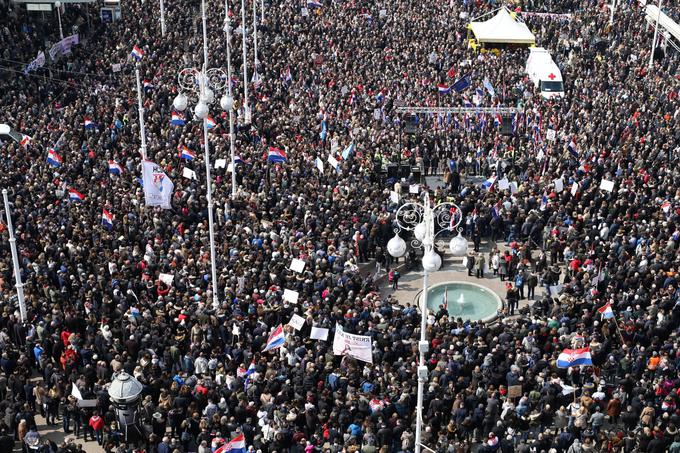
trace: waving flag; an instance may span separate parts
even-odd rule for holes
[[[102,224],[106,229],[111,230],[113,226],[113,217],[111,213],[110,213],[105,209],[103,209],[102,214]]]
[[[490,96],[495,97],[495,90],[493,86],[491,84],[488,79],[484,79],[483,84],[484,87],[490,95]]]
[[[80,202],[84,201],[85,197],[83,194],[74,189],[69,189],[68,194],[69,192],[69,199],[73,202]]]
[[[325,142],[327,137],[327,123],[326,121],[322,121],[321,127],[322,127],[320,134],[320,139]]]
[[[123,171],[123,170],[122,166],[115,161],[114,160],[110,160],[108,161],[109,173],[111,174],[120,175]]]
[[[593,364],[589,348],[574,349],[564,349],[562,353],[559,354],[557,361],[557,367],[562,368],[566,368],[574,366],[584,366],[593,365]]]
[[[445,94],[449,94],[451,90],[451,86],[444,84],[438,84],[437,87],[438,91],[440,95]]]
[[[446,287],[445,292],[443,297],[443,301],[444,309],[447,310],[448,310],[448,287]]]
[[[661,207],[662,211],[667,214],[669,213],[672,206],[671,202],[668,200],[664,200],[666,201],[662,202]]]
[[[234,163],[237,165],[241,164],[245,164],[245,161],[239,156],[241,155],[235,155],[234,158]]]
[[[274,147],[269,147],[268,156],[268,161],[274,163],[287,163],[287,158],[286,153],[282,150],[278,148]]]
[[[170,125],[171,124],[175,126],[184,126],[185,124],[185,118],[183,114],[179,112],[173,111],[171,115]]]
[[[84,117],[84,122],[83,124],[86,129],[92,129],[96,128],[96,125],[88,116]]]
[[[145,92],[147,92],[154,88],[154,87],[153,83],[149,80],[145,79],[143,82],[143,88]]]
[[[579,152],[578,152],[576,144],[572,138],[569,143],[568,142],[567,148],[570,154],[575,158],[579,158]]]
[[[216,127],[216,123],[214,119],[209,115],[205,118],[207,130],[208,129],[212,129]]]
[[[482,183],[482,188],[488,190],[490,190],[495,182],[497,178],[497,176],[495,175],[493,175]]]
[[[61,158],[56,152],[53,148],[49,148],[48,153],[47,160],[48,164],[58,168],[61,167],[62,163],[62,159]]]
[[[248,391],[247,390],[249,386],[250,380],[250,376],[255,372],[256,368],[254,360],[253,360],[249,366],[245,373],[245,377],[246,377],[244,384],[244,390]]]
[[[174,185],[161,168],[153,162],[147,160],[142,162],[142,181],[144,192],[146,206],[159,206],[163,209],[171,209],[171,201],[174,189]]]
[[[225,453],[229,452],[236,453],[246,453],[246,447],[245,438],[243,434],[239,434],[227,443],[218,448],[214,453]]]
[[[307,3],[308,8],[313,8],[311,9],[317,8],[321,8],[323,5],[321,1],[319,0],[308,0]]]
[[[264,352],[278,348],[282,346],[285,342],[285,337],[282,326],[283,325],[279,324],[270,335],[268,339],[265,347],[262,352]]]
[[[132,50],[130,54],[136,61],[141,61],[141,60],[143,57],[144,53],[142,49],[135,45]]]
[[[616,317],[615,316],[612,308],[610,303],[608,302],[602,307],[597,310],[601,315],[603,320],[604,319],[608,319]]]
[[[455,82],[451,87],[451,88],[460,93],[471,85],[471,77],[470,73],[468,73]]]
[[[180,146],[179,148],[180,152],[179,153],[179,157],[180,159],[184,159],[188,161],[192,161],[196,158],[196,154],[185,146]]]
[[[343,150],[342,155],[343,160],[346,160],[352,154],[353,154],[355,148],[355,144],[352,142],[350,145]]]
[[[32,140],[32,139],[30,136],[22,134],[22,138],[20,142],[20,145],[24,147],[25,147],[29,146]]]

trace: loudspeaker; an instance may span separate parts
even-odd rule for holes
[[[502,117],[501,132],[502,135],[514,135],[512,121],[513,117],[510,115],[503,115]]]
[[[407,178],[410,176],[411,172],[411,166],[407,164],[402,164],[400,167],[399,177],[402,178]]]
[[[399,170],[397,164],[388,164],[387,167],[387,178],[398,179],[398,174]]]
[[[414,181],[420,182],[422,173],[420,167],[414,166],[411,170],[413,177]]]

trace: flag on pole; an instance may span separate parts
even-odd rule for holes
[[[439,94],[442,95],[449,94],[451,90],[451,86],[444,84],[438,84],[437,87]]]
[[[69,189],[69,199],[73,202],[80,202],[84,201],[85,197],[83,194],[74,189]]]
[[[153,162],[147,160],[143,161],[142,172],[142,178],[145,197],[145,202],[146,206],[159,206],[164,209],[171,209],[171,200],[173,193],[174,185],[161,168]]]
[[[324,5],[323,4],[321,1],[322,0],[308,0],[307,3],[308,8],[314,9],[315,8],[320,8]]]
[[[140,61],[143,57],[144,53],[142,49],[135,45],[132,50],[130,54],[136,61]]]
[[[178,147],[180,151],[179,153],[179,157],[180,159],[184,159],[188,161],[192,161],[196,158],[196,154],[185,146],[183,145],[182,145]]]
[[[244,390],[247,390],[250,382],[250,377],[255,371],[256,370],[255,361],[253,360],[249,366],[245,373],[245,377],[246,377],[244,384]]]
[[[241,155],[235,155],[234,158],[234,164],[237,165],[241,164],[245,164],[245,161],[239,156]]]
[[[115,161],[114,160],[110,160],[108,161],[109,173],[111,174],[120,175],[123,171],[123,170],[122,166]]]
[[[244,435],[241,433],[232,439],[227,443],[218,448],[214,453],[229,453],[227,452],[236,453],[246,453],[246,444]]]
[[[102,214],[102,224],[106,229],[111,230],[113,226],[113,217],[111,213],[110,213],[105,209],[103,209]]]
[[[53,148],[49,148],[48,150],[47,163],[55,167],[61,167],[62,163],[62,159],[56,152]]]
[[[274,163],[287,163],[287,158],[286,153],[282,150],[278,148],[269,146],[268,155],[268,161]]]
[[[320,139],[325,142],[327,137],[327,122],[324,120],[321,125]]]
[[[572,137],[569,143],[568,142],[567,148],[570,154],[575,158],[579,158],[579,153],[577,149],[577,147]]]
[[[490,190],[497,178],[497,177],[498,176],[494,175],[490,177],[482,183],[482,188],[488,190]]]
[[[562,353],[559,354],[557,361],[557,367],[562,368],[566,368],[574,366],[584,366],[593,365],[589,347],[577,349],[564,349]]]
[[[608,301],[605,305],[597,310],[601,315],[603,320],[604,319],[608,319],[616,317],[615,316],[612,308],[610,303]]]
[[[343,160],[346,160],[352,154],[353,154],[355,148],[355,144],[352,142],[350,145],[343,150],[342,155]]]
[[[444,309],[447,310],[448,310],[448,286],[445,290],[443,300]]]
[[[266,352],[270,350],[276,349],[282,346],[285,342],[285,337],[281,323],[279,326],[275,328],[268,338],[265,348],[264,347],[263,352]]]
[[[171,115],[171,119],[170,121],[171,125],[178,126],[184,126],[185,124],[185,118],[183,114],[179,112],[173,111]]]
[[[490,95],[490,96],[495,97],[496,93],[494,88],[488,79],[484,79],[483,84],[484,87]]]
[[[146,93],[154,88],[154,85],[150,80],[146,79],[143,82],[143,88]]]
[[[471,85],[471,74],[469,73],[463,76],[452,85],[451,88],[460,93]]]
[[[214,119],[209,115],[205,118],[207,130],[208,129],[212,129],[216,127],[216,123]]]
[[[662,202],[661,207],[664,213],[668,214],[669,213],[672,206],[671,202],[668,200],[666,200]]]
[[[24,134],[22,134],[22,138],[20,142],[20,144],[22,147],[26,147],[30,145],[32,140],[33,139],[29,136]]]
[[[88,116],[84,117],[84,122],[83,124],[86,129],[92,129],[96,128],[96,125]]]

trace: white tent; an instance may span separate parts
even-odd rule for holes
[[[507,8],[502,7],[494,17],[482,22],[470,22],[470,28],[475,35],[475,39],[480,43],[493,43],[498,44],[502,43],[515,44],[535,44],[535,36],[524,23],[517,20],[511,15]]]

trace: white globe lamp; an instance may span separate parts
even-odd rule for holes
[[[197,104],[194,112],[196,116],[197,117],[202,120],[206,118],[208,114],[208,107],[206,103],[202,100],[200,100],[198,104]]]
[[[393,238],[388,241],[387,246],[387,250],[390,255],[397,258],[403,256],[406,252],[407,245],[403,239],[397,234]]]
[[[424,239],[426,235],[426,226],[424,222],[420,222],[422,223],[417,224],[415,228],[414,229],[414,234],[417,240],[421,242],[423,242]]]
[[[450,250],[453,255],[457,257],[461,257],[467,255],[468,243],[467,241],[461,234],[459,231],[458,235],[451,239],[449,244]]]
[[[220,104],[223,110],[227,111],[231,111],[233,107],[234,101],[233,97],[232,97],[228,95],[224,95],[221,99]]]
[[[214,100],[214,94],[213,90],[207,87],[206,87],[202,98],[206,104],[211,104]]]
[[[438,271],[441,267],[442,261],[440,256],[432,250],[428,250],[425,254],[422,259],[422,264],[425,271],[429,273]]]
[[[179,93],[175,98],[173,102],[173,104],[174,108],[178,111],[183,111],[187,108],[187,104],[188,102],[187,98],[183,93]]]

